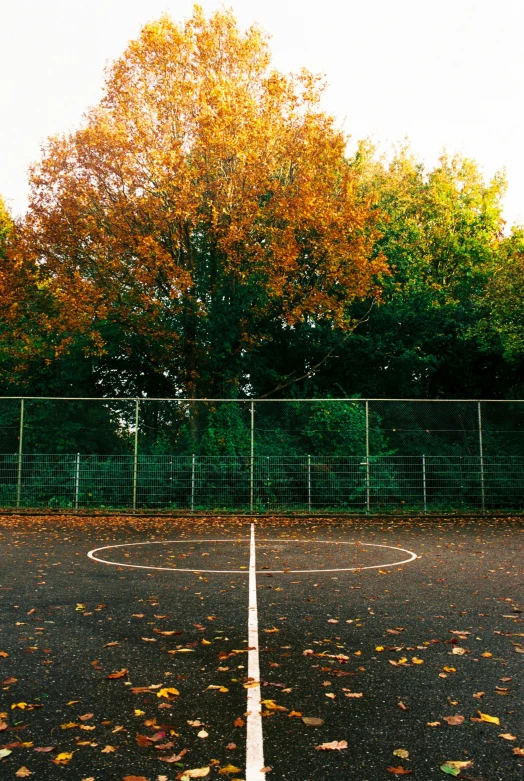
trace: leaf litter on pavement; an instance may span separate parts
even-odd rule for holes
[[[376,635],[371,632],[375,611],[368,607],[368,614],[355,612],[325,619],[334,634],[329,635],[309,633],[307,641],[298,652],[305,662],[311,666],[309,679],[312,692],[316,685],[329,689],[324,692],[333,705],[342,697],[354,713],[358,703],[373,695],[372,689],[366,683],[368,672],[383,660],[391,665],[391,682],[398,687],[398,696],[391,696],[391,704],[408,713],[413,706],[408,676],[424,674],[431,681],[450,681],[455,676],[464,676],[466,667],[475,656],[478,664],[491,665],[493,670],[507,666],[504,657],[486,647],[484,630],[471,626],[471,618],[461,626],[457,621],[447,630],[425,632],[423,623],[415,636],[411,625],[397,626],[392,622]],[[152,733],[136,744],[142,751],[153,752],[159,760],[175,766],[186,765],[177,771],[189,778],[207,775],[215,765],[191,765],[186,755],[196,750],[189,733],[181,737],[182,725],[169,719],[167,728],[159,729],[166,720],[156,717],[143,697],[153,696],[161,708],[171,708],[175,702],[188,697],[183,684],[184,673],[180,667],[175,688],[168,677],[147,682],[133,667],[124,652],[130,640],[113,630],[119,617],[113,613],[113,628],[100,647],[104,649],[90,665],[94,671],[107,681],[108,686],[126,688],[113,690],[120,702],[125,694],[130,696],[129,711],[118,720],[105,718],[105,714],[96,712],[95,702],[82,691],[71,691],[66,704],[79,706],[71,721],[56,722],[56,727],[73,736],[65,743],[57,741],[55,745],[33,747],[35,754],[64,767],[86,767],[87,752],[95,750],[109,759],[121,750],[117,741],[107,742],[98,736],[101,729],[115,734],[128,745],[127,741],[135,739],[134,720],[141,719]],[[144,624],[149,619],[166,622],[163,627],[152,626],[138,634],[143,643],[161,654],[171,654],[173,659],[195,655],[197,647],[212,648],[217,641],[206,629],[212,625],[203,619],[192,623],[193,631],[207,635],[198,640],[191,637],[187,626],[169,626],[169,614],[150,598],[139,604],[130,599],[130,620]],[[481,696],[490,700],[487,707],[481,711],[466,707],[465,699],[461,698],[462,714],[445,710],[454,699],[449,695],[440,699],[440,707],[432,707],[420,721],[420,728],[434,727],[464,729],[464,724],[494,724],[507,730],[510,723],[495,711],[493,697],[512,697],[511,676],[502,675],[498,680],[504,684],[479,692],[472,687],[471,696],[478,700]],[[293,686],[289,686],[285,679],[286,659],[269,663],[273,674],[262,686],[279,685],[285,700],[269,691],[262,699],[266,717],[301,722],[305,727],[331,729],[330,704],[326,702],[327,709],[320,714],[307,712],[302,703],[294,704]],[[10,712],[34,713],[38,716],[40,710],[49,704],[39,696],[13,700],[5,714],[0,714],[0,733],[17,729],[21,722],[15,722]],[[303,736],[308,746],[319,751],[336,754],[348,748],[348,742],[343,735],[332,741],[332,735],[323,733],[318,741],[308,741],[307,728]],[[107,614],[111,607],[93,603],[79,594],[73,608],[80,621]],[[236,686],[223,677],[219,680],[212,678],[202,690],[210,692],[209,697],[230,696]],[[286,648],[286,624],[276,623],[284,619],[268,620],[264,633],[268,643],[280,635],[282,648]],[[217,671],[227,672],[233,659],[247,649],[219,651]],[[522,749],[514,745],[519,736],[507,731],[498,733],[501,745],[506,743],[513,757],[520,757]],[[409,747],[393,750],[393,754],[401,759],[417,762],[417,753]],[[408,775],[414,772],[410,768],[384,764],[383,768],[393,775]],[[199,722],[200,732],[195,731],[193,741],[200,735],[200,744],[206,744],[210,725]],[[5,646],[7,650],[1,655],[0,664],[13,664],[13,650]],[[29,619],[43,626],[40,609],[31,607]],[[244,713],[240,712],[231,724],[232,729],[244,729]],[[232,732],[223,743],[224,751],[235,751]],[[3,682],[7,688],[16,687],[18,679],[10,674]],[[477,634],[483,633],[482,651],[474,651]],[[7,760],[16,749],[7,748],[7,741],[0,756]],[[224,758],[222,764],[217,764],[218,772],[227,775],[228,764]],[[246,688],[259,683],[240,678],[238,682]],[[349,677],[360,682],[352,686],[340,686]],[[498,638],[517,635],[497,629]],[[150,605],[157,610],[153,617],[143,610]],[[454,769],[457,763],[450,761],[438,766]],[[28,644],[30,654],[40,653],[34,640],[34,648]],[[364,629],[368,632],[363,643],[357,636]],[[160,645],[174,638],[171,646],[181,643],[175,648]],[[287,587],[283,584],[272,590],[284,592]],[[51,651],[44,661],[52,662],[54,655]],[[138,707],[131,701],[138,697],[141,703]],[[511,614],[512,621],[519,621],[518,615]],[[236,765],[231,765],[235,773],[241,772]],[[26,764],[17,769],[25,774]],[[54,740],[56,731],[47,736]],[[380,590],[374,587],[375,599]],[[509,638],[509,642],[516,648],[515,641]],[[28,773],[34,773],[29,764]],[[52,626],[45,629],[51,634]],[[17,672],[12,666],[9,672]],[[383,575],[392,575],[384,570]],[[284,652],[283,657],[292,655]]]

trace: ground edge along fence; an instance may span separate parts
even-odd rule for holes
[[[53,508],[73,511],[90,510],[225,512],[409,512],[518,511],[524,508],[524,402],[396,400],[374,399],[246,400],[9,398],[0,398],[0,507],[22,509]]]

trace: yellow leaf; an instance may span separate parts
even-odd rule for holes
[[[481,721],[491,723],[498,725],[500,725],[500,719],[497,717],[482,713],[482,712],[478,711],[479,716],[481,720]]]
[[[265,699],[267,700],[262,700],[261,703],[267,710],[288,711],[288,708],[278,705],[274,700],[270,699]]]
[[[32,773],[27,767],[23,766],[16,771],[15,776],[18,777],[27,777],[31,775],[32,775]]]
[[[66,765],[70,761],[73,756],[73,752],[61,752],[52,760],[55,764],[60,765]]]
[[[168,699],[172,696],[179,696],[179,691],[175,688],[171,687],[167,687],[165,688],[161,688],[157,693],[157,697],[163,697]]]
[[[60,725],[63,730],[77,727],[81,726],[77,723],[73,722],[69,722]]]
[[[217,690],[223,693],[225,693],[229,691],[226,687],[218,685],[209,685],[206,690]]]
[[[145,712],[139,709],[135,709],[134,711],[134,715],[138,717],[141,716],[145,715]]]
[[[412,663],[415,664],[419,665],[424,663],[424,660],[421,659],[417,657],[413,657],[412,659]]]
[[[241,772],[241,768],[239,768],[231,764],[229,764],[219,769],[218,773],[224,775],[228,775],[234,773]]]
[[[189,778],[187,779],[195,778],[199,778],[206,777],[210,772],[210,767],[208,766],[206,767],[197,768],[183,771],[182,779]]]
[[[377,646],[376,645],[375,650],[377,652],[383,652],[385,650],[384,646],[379,646],[381,645]]]
[[[18,709],[25,710],[27,707],[28,709],[28,703],[24,702],[19,702],[21,703],[15,703],[11,705],[11,709]]]

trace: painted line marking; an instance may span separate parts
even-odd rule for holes
[[[248,684],[257,684],[247,688],[247,732],[246,755],[246,781],[259,781],[266,778],[266,774],[263,770],[264,766],[262,721],[261,710],[258,623],[257,607],[256,576],[255,525],[251,524],[249,575],[248,642]]]
[[[192,568],[166,567],[147,565],[140,565],[102,559],[96,555],[102,551],[129,547],[151,545],[209,543],[229,543],[234,542],[241,543],[248,542],[244,539],[234,538],[229,538],[213,539],[169,540],[119,544],[101,547],[88,551],[87,556],[92,560],[107,565],[149,570],[215,574],[247,574],[247,569],[224,570]],[[341,568],[317,569],[299,569],[259,570],[258,574],[294,574],[347,572],[389,568],[409,563],[420,557],[410,550],[388,545],[357,542],[295,539],[291,540],[279,538],[270,539],[265,538],[258,541],[259,546],[263,543],[273,544],[281,542],[288,543],[336,545],[360,545],[368,547],[384,548],[408,554],[408,558],[399,561],[359,567],[360,566]]]

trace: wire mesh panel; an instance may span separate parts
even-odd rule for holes
[[[273,512],[277,511],[334,512],[445,511],[517,509],[524,508],[524,402],[423,401],[345,399],[286,400],[92,399],[0,398],[0,506],[7,507],[95,508],[131,510],[149,510]]]

